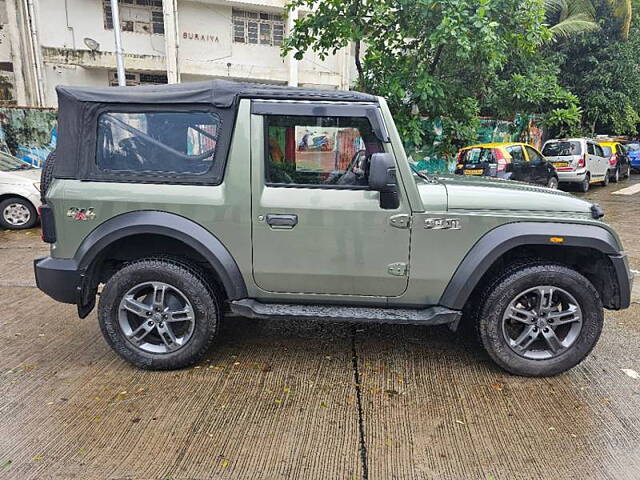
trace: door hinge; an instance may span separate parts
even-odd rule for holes
[[[409,228],[411,221],[411,216],[407,214],[398,214],[390,217],[389,220],[390,225],[397,228],[404,229]]]
[[[405,263],[397,262],[399,263],[393,263],[389,265],[388,266],[388,272],[390,275],[397,276],[404,276],[408,274],[408,265]]]

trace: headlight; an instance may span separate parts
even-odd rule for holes
[[[40,183],[33,183],[33,185],[39,192],[40,190]]]

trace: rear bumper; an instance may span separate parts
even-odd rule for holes
[[[35,259],[34,264],[35,277],[38,288],[52,298],[60,302],[74,304],[78,303],[80,296],[80,288],[81,276],[76,263],[73,259],[58,259],[48,256]]]
[[[570,171],[557,171],[558,178],[559,182],[574,183],[579,183],[584,181],[585,175],[587,171],[585,168],[580,170]]]
[[[619,289],[619,298],[617,304],[612,306],[615,310],[629,308],[631,301],[631,293],[634,277],[633,273],[629,270],[628,258],[624,253],[619,255],[610,255],[609,258],[610,258],[614,268]]]

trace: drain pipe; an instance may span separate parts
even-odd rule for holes
[[[44,93],[44,81],[41,62],[40,51],[40,46],[37,29],[37,25],[33,0],[25,0],[25,11],[27,15],[27,27],[28,27],[31,39],[31,52],[33,60],[33,67],[36,79],[36,99],[38,106],[43,107],[45,106]]]
[[[124,63],[124,54],[122,46],[121,33],[121,28],[119,16],[119,9],[118,0],[110,0],[112,13],[112,18],[115,42],[117,71],[118,85],[121,86],[126,86],[126,81]]]

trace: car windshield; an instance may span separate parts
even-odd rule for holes
[[[486,163],[490,163],[495,161],[493,155],[492,150],[487,148],[472,148],[461,152],[459,162],[466,165],[471,164]]]
[[[0,171],[9,171],[24,170],[33,168],[31,165],[17,158],[10,155],[4,154],[0,152]]]
[[[625,144],[625,146],[629,151],[640,151],[640,143],[629,143]]]
[[[608,146],[601,145],[602,148],[605,155],[606,156],[611,156],[612,154],[612,147]]]
[[[542,152],[544,156],[556,157],[559,156],[566,156],[579,155],[582,153],[581,146],[579,141],[552,141],[545,144]]]

